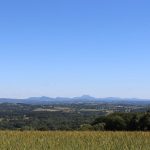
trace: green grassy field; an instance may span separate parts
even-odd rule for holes
[[[57,132],[59,131],[53,132],[27,132],[7,131],[0,131],[0,150],[150,150],[150,132]]]

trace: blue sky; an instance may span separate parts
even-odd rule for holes
[[[149,0],[108,0],[104,1],[100,0],[77,0],[73,1],[67,0],[27,0],[23,1],[17,0],[6,0],[0,2],[0,97],[5,97],[20,98],[34,96],[42,96],[42,95],[54,97],[59,96],[69,96],[67,97],[79,96],[83,94],[89,94],[98,97],[107,97],[111,96],[124,97],[129,97],[150,98],[150,17]]]

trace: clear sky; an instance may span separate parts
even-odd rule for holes
[[[112,96],[123,97],[129,97],[150,98],[150,0],[5,0],[0,2],[0,97],[5,97],[20,98],[34,96],[49,96],[53,97],[60,96],[69,96],[67,97],[79,96],[83,94],[89,94],[98,97],[108,97]]]

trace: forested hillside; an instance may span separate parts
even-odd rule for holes
[[[50,130],[123,130],[127,131],[138,130],[150,130],[150,114],[148,111],[148,107],[127,106],[121,106],[109,104],[71,104],[66,104],[44,105],[36,105],[16,104],[4,103],[0,105],[0,130],[45,130],[43,131]],[[128,112],[129,108],[133,111]]]

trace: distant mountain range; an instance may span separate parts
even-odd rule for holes
[[[36,104],[44,105],[48,104],[52,104],[67,103],[78,103],[76,104],[83,103],[111,103],[116,104],[114,103],[127,104],[142,105],[146,105],[150,104],[150,99],[144,99],[128,98],[122,98],[114,97],[100,98],[96,98],[88,95],[84,95],[80,97],[69,98],[65,97],[60,97],[52,98],[43,96],[41,97],[32,97],[25,99],[18,99],[4,98],[0,98],[0,103],[18,103],[31,104],[35,105]]]

